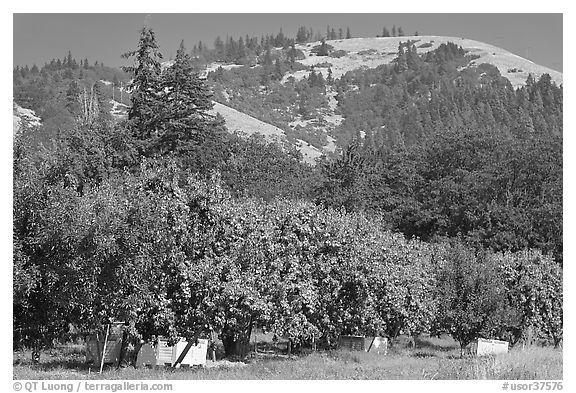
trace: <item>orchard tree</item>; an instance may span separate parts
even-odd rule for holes
[[[506,287],[508,303],[510,310],[508,315],[512,317],[505,321],[503,328],[509,333],[511,344],[515,344],[520,341],[529,344],[540,336],[546,336],[552,339],[555,347],[559,346],[562,339],[563,292],[561,268],[554,259],[535,250],[527,250],[514,253],[495,254],[493,257],[497,262]]]
[[[501,279],[497,273],[497,268],[491,259],[487,257],[483,251],[476,252],[455,240],[452,245],[447,248],[447,254],[437,273],[438,286],[436,296],[438,303],[435,325],[436,332],[447,331],[460,345],[462,354],[466,346],[479,337],[494,338],[498,333],[499,319],[498,321],[499,310],[505,302],[506,293]]]

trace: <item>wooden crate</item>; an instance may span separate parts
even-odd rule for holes
[[[365,341],[365,350],[370,353],[373,353],[385,355],[387,354],[388,344],[388,339],[385,337],[367,337]]]
[[[508,352],[509,347],[509,343],[506,341],[496,340],[492,340],[484,339],[480,338],[473,342],[471,346],[471,351],[473,355],[480,356],[493,355],[504,354]]]
[[[181,363],[182,365],[186,365],[191,366],[197,365],[206,366],[206,358],[208,346],[208,339],[198,339],[198,343],[192,346],[187,353]],[[182,340],[176,344],[175,349],[175,354],[174,361],[178,358],[189,342]],[[180,365],[177,365],[178,368]]]
[[[339,337],[338,348],[353,351],[365,351],[365,336],[354,336],[342,335]]]
[[[384,337],[376,337],[354,336],[340,336],[339,339],[338,348],[353,351],[364,351],[372,353],[385,354],[387,353],[388,340]]]
[[[176,359],[174,357],[174,347],[168,345],[168,339],[160,337],[158,340],[156,348],[156,365],[162,366],[166,365],[171,366]]]
[[[86,362],[91,363],[99,364],[101,361],[101,354],[104,347],[104,340],[96,340],[95,338],[91,338],[86,345]],[[118,364],[120,360],[120,357],[122,341],[120,340],[108,340],[106,346],[106,350],[104,356],[104,364]]]
[[[168,339],[163,337],[159,337],[155,347],[150,344],[143,344],[138,354],[136,366],[173,366],[176,362],[188,344],[187,340],[181,339],[173,346],[168,345]],[[198,339],[198,343],[190,347],[187,353],[179,364],[176,365],[177,369],[180,365],[191,366],[200,365],[205,367],[208,344],[208,339]]]

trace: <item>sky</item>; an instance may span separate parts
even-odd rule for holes
[[[385,25],[390,31],[393,25],[401,27],[407,36],[417,31],[420,35],[439,35],[468,38],[495,45],[536,63],[563,72],[563,13],[501,14],[482,14],[478,13],[458,14],[441,13],[429,14],[404,13],[392,14],[377,13],[299,14],[282,13],[268,14],[249,13],[245,14],[130,14],[122,13],[44,14],[14,13],[13,18],[13,65],[36,64],[40,66],[54,58],[63,58],[70,50],[76,59],[88,58],[91,63],[98,61],[110,66],[126,65],[127,60],[122,59],[119,55],[135,48],[138,40],[138,32],[146,20],[155,31],[160,48],[166,59],[174,55],[182,39],[189,49],[200,41],[212,47],[216,37],[260,36],[264,34],[277,34],[281,27],[285,35],[294,37],[299,26],[311,27],[316,31],[325,32],[327,24],[336,29],[349,27],[353,37],[373,37],[380,33]]]

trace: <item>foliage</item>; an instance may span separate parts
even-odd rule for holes
[[[448,248],[444,262],[439,266],[437,294],[438,302],[438,313],[436,321],[436,330],[446,330],[454,339],[458,341],[462,349],[475,339],[481,337],[495,337],[494,329],[500,324],[497,319],[499,308],[504,303],[505,295],[501,281],[498,276],[496,266],[484,255],[457,243]]]
[[[562,273],[561,269],[554,260],[538,251],[524,251],[513,254],[507,253],[494,255],[499,266],[500,274],[503,278],[507,296],[507,301],[510,308],[507,316],[511,317],[505,329],[511,334],[510,341],[515,344],[519,341],[529,344],[537,339],[540,335],[551,338],[555,347],[559,346],[562,339],[563,294]]]
[[[328,105],[324,77],[312,70],[306,79],[281,82],[288,67],[296,69],[294,45],[280,33],[261,47],[262,66],[211,73],[209,87],[196,73],[197,64],[181,44],[173,64],[163,68],[153,30],[143,28],[138,48],[125,56],[134,58],[131,105],[128,121],[113,124],[108,118],[85,112],[89,102],[103,109],[99,85],[82,82],[75,73],[91,71],[87,61],[76,63],[69,53],[64,62],[54,64],[59,92],[47,93],[52,86],[38,69],[14,73],[22,100],[41,106],[53,144],[42,149],[34,145],[36,134],[25,129],[14,141],[14,335],[16,346],[50,346],[74,329],[85,334],[109,319],[125,320],[132,342],[159,336],[195,338],[217,332],[228,355],[246,355],[252,329],[261,328],[300,346],[314,342],[333,348],[340,334],[397,335],[446,330],[464,346],[479,336],[525,339],[530,329],[559,345],[562,339],[562,153],[562,91],[546,75],[515,92],[493,67],[460,69],[470,61],[463,49],[449,43],[419,58],[413,42],[400,43],[394,65],[350,73],[334,83],[344,120],[340,130],[341,141],[351,141],[338,160],[324,160],[319,171],[301,163],[298,152],[253,137],[246,140],[225,134],[221,118],[206,113],[212,107],[210,87],[236,107],[288,130],[293,117],[317,118]],[[257,47],[249,38],[216,46],[242,63]],[[28,72],[44,84],[37,90],[27,78]],[[317,51],[330,51],[324,40]],[[193,52],[208,53],[200,43]]]
[[[361,146],[357,144],[335,162],[323,164],[324,182],[317,189],[318,201],[329,206],[343,206],[350,210],[368,210],[383,214],[393,229],[401,231],[408,236],[417,236],[427,241],[444,236],[453,237],[460,234],[470,241],[497,251],[517,251],[527,248],[538,248],[546,252],[552,252],[557,260],[562,260],[562,143],[558,137],[542,135],[519,140],[493,131],[460,130],[439,132],[419,144],[407,148],[402,145],[374,152],[370,146],[372,136],[368,135]]]

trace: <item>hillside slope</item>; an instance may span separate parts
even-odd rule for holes
[[[314,55],[310,50],[321,42],[316,42],[295,46],[303,51],[306,57],[298,62],[308,66],[316,65],[326,62],[330,63],[334,79],[338,78],[347,72],[360,68],[375,68],[383,64],[391,63],[397,55],[399,42],[416,41],[417,53],[422,54],[436,49],[443,43],[451,42],[460,46],[471,54],[481,56],[472,62],[475,64],[489,63],[497,67],[502,75],[510,80],[511,84],[515,87],[524,85],[528,76],[531,72],[536,78],[547,72],[558,85],[562,84],[563,74],[546,67],[537,64],[503,49],[486,43],[464,38],[440,36],[405,36],[401,37],[385,37],[357,38],[325,41],[336,50],[343,50],[348,52],[345,56],[338,58]],[[284,77],[285,81],[290,75],[298,79],[307,75],[308,71],[298,71]],[[324,77],[327,77],[328,67],[318,67],[317,71],[322,72]]]
[[[13,136],[17,135],[20,130],[21,126],[24,124],[31,127],[36,127],[41,125],[41,119],[37,116],[33,110],[27,109],[22,107],[14,102],[13,105]]]
[[[214,114],[219,113],[225,118],[227,130],[232,133],[237,132],[243,133],[247,135],[258,134],[264,135],[267,140],[274,142],[282,143],[286,141],[286,135],[284,131],[277,127],[259,120],[253,117],[239,111],[217,102],[215,102],[214,107],[210,113]],[[316,158],[322,155],[321,151],[303,141],[297,139],[294,146],[302,153],[304,161],[314,164]]]
[[[402,37],[379,37],[330,40],[326,42],[333,48],[330,56],[317,56],[312,50],[321,44],[319,41],[294,46],[304,54],[302,59],[296,61],[307,68],[284,73],[281,81],[283,85],[287,85],[291,77],[298,81],[310,76],[312,66],[316,73],[321,73],[326,80],[331,69],[333,79],[338,79],[348,72],[360,69],[373,69],[385,64],[391,64],[397,56],[399,43],[413,42],[419,55],[435,50],[442,44],[454,43],[476,57],[467,65],[472,67],[487,63],[497,67],[503,77],[507,78],[514,88],[522,87],[531,73],[537,81],[546,72],[557,85],[563,84],[563,74],[537,64],[496,46],[465,38],[440,36],[404,36]],[[308,162],[313,162],[316,157],[322,154],[330,154],[337,150],[338,144],[336,140],[338,128],[344,119],[338,108],[336,98],[337,92],[333,86],[327,86],[325,94],[328,106],[316,108],[319,117],[304,119],[301,115],[293,113],[296,102],[285,103],[271,110],[291,118],[287,124],[290,129],[282,130],[246,115],[234,109],[234,99],[242,102],[247,97],[241,97],[228,86],[223,84],[220,101],[226,105],[217,104],[219,110],[226,120],[231,131],[240,130],[248,134],[256,133],[284,138],[285,132],[307,140],[315,146],[298,140],[295,145],[302,151]],[[206,72],[215,70],[221,66],[225,70],[231,70],[241,66],[230,64],[213,63],[207,66]],[[265,90],[260,90],[257,99],[264,99],[269,92]],[[252,73],[257,75],[261,65],[250,67]],[[364,130],[359,129],[360,136],[364,134]],[[315,136],[308,139],[303,134]]]

